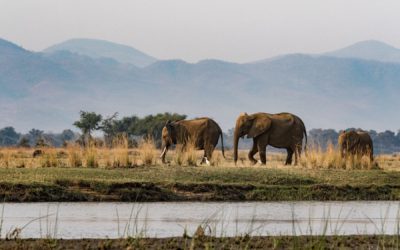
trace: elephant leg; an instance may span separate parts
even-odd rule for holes
[[[207,151],[207,157],[210,161],[211,160],[213,152],[215,148],[215,146],[211,145],[210,145]]]
[[[254,155],[258,152],[257,142],[254,138],[253,141],[253,145],[251,150],[249,151],[248,156],[248,157],[252,164],[256,164],[257,162],[255,158],[254,159]]]
[[[285,149],[287,150],[287,156],[286,160],[285,165],[290,165],[292,164],[293,150],[290,148]]]
[[[369,149],[369,153],[368,151],[369,155],[370,161],[372,163],[374,160],[373,153],[373,149]]]
[[[257,146],[258,146],[258,150],[260,158],[261,164],[265,165],[266,163],[266,151],[267,143],[265,143],[260,140],[259,139]]]
[[[214,150],[214,146],[208,143],[205,143],[204,148],[204,154],[202,159],[201,164],[206,163],[208,165],[210,165],[210,161],[212,157],[212,154]]]
[[[206,163],[206,165],[208,160],[207,159],[208,154],[207,150],[207,146],[205,144],[204,148],[204,152],[201,162],[201,164]]]
[[[212,156],[213,152],[215,148],[213,145],[209,145],[205,150],[205,161],[207,165],[210,165],[210,163]]]
[[[204,152],[203,157],[200,163],[201,164],[205,163],[207,161],[205,161],[207,156],[206,155],[206,151],[204,148]]]
[[[301,149],[301,144],[297,144],[296,143],[294,152],[295,154],[295,165],[299,164],[298,163],[299,158],[300,160],[301,153],[302,147]]]

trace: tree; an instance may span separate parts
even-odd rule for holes
[[[23,147],[28,148],[30,147],[29,140],[28,138],[24,136],[25,137],[22,137],[20,141],[18,143],[18,147]]]
[[[13,127],[6,127],[2,129],[0,129],[0,146],[12,146],[17,144],[19,140],[20,136],[21,135],[17,133]]]
[[[149,115],[139,120],[132,133],[132,134],[137,135],[148,137],[151,137],[156,143],[157,147],[161,146],[161,137],[162,129],[167,121],[169,120],[174,121],[181,120],[186,118],[186,115],[183,115],[175,113],[171,113],[165,112],[167,113],[161,113],[154,115]]]
[[[126,136],[128,140],[133,141],[135,137],[150,137],[154,139],[158,145],[160,144],[161,132],[163,127],[168,119],[173,121],[185,119],[187,115],[183,115],[174,113],[161,113],[154,115],[150,115],[140,118],[136,116],[124,117],[121,119],[117,119],[117,114],[115,113],[114,115],[106,119],[104,119],[99,127],[104,133],[105,142],[109,146],[111,146],[113,139],[122,136]]]
[[[38,147],[48,147],[49,145],[43,137],[39,137],[41,138],[38,138],[38,140],[36,140],[35,146]]]
[[[91,133],[93,130],[97,130],[102,119],[102,115],[92,112],[80,111],[80,120],[77,121],[73,123],[73,125],[79,128],[82,132],[83,141],[85,145],[88,145],[89,141],[91,138]]]
[[[60,139],[64,142],[65,141],[70,141],[74,140],[76,136],[74,132],[72,130],[68,129],[65,130],[64,129],[60,135]]]
[[[36,145],[37,141],[43,137],[44,131],[37,129],[34,128],[32,129],[28,132],[28,135],[27,135],[30,142],[30,145]]]

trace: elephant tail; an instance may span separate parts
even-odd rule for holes
[[[223,133],[221,129],[220,133],[221,141],[221,148],[222,154],[224,158],[225,159],[226,159],[224,151],[223,138]]]
[[[304,152],[306,156],[307,154],[307,143],[308,145],[307,137],[307,133],[308,132],[304,131],[305,139]]]
[[[305,137],[305,141],[304,150],[305,155],[307,155],[307,147],[308,141],[306,128],[304,122],[299,118],[298,118],[303,128],[303,133]]]

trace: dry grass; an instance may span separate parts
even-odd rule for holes
[[[105,155],[107,155],[108,153],[109,159],[108,157],[108,162],[106,162],[106,166],[111,166],[116,168],[121,167],[130,167],[134,166],[138,163],[137,162],[135,157],[130,157],[129,143],[127,138],[123,136],[114,139],[112,149],[108,150],[104,150]]]
[[[378,169],[379,165],[377,161],[371,163],[368,156],[364,156],[360,157],[354,156],[346,158],[342,158],[339,151],[335,147],[333,144],[328,144],[327,150],[325,152],[318,147],[310,147],[306,154],[303,155],[300,160],[300,164],[302,167],[316,169],[368,169]]]
[[[91,146],[87,148],[83,148],[77,145],[68,145],[64,148],[39,148],[43,152],[39,155],[33,158],[33,152],[37,149],[21,148],[0,148],[0,167],[9,168],[34,168],[57,167],[76,167],[99,168],[122,168],[140,166],[162,165],[159,157],[160,151],[156,148],[153,140],[144,140],[139,144],[138,148],[132,149],[128,147],[128,141],[122,137],[114,142],[112,148]],[[298,166],[284,166],[283,164],[286,158],[286,153],[267,153],[267,168],[296,168],[319,169],[348,169],[346,170],[371,169],[400,170],[400,155],[398,154],[376,156],[374,162],[370,163],[368,157],[350,157],[347,159],[342,159],[339,153],[333,145],[329,145],[327,150],[324,151],[317,147],[310,147],[306,155],[303,153]],[[184,150],[178,145],[175,150],[169,150],[167,154],[166,158],[170,165],[185,166],[201,166],[200,162],[203,156],[203,150],[196,150],[193,144],[189,144]],[[235,165],[233,161],[233,152],[230,150],[225,151],[226,158],[223,157],[221,151],[216,149],[211,160],[211,165],[215,167],[261,167],[260,163],[253,166],[247,158],[248,150],[239,150],[238,163]]]
[[[68,159],[68,166],[73,167],[81,167],[82,165],[82,152],[81,147],[74,145],[67,145]]]
[[[202,157],[197,150],[196,151],[195,145],[193,142],[189,142],[186,146],[187,147],[182,147],[182,145],[178,145],[175,150],[170,152],[170,154],[174,154],[173,159],[175,164],[179,166],[197,166],[197,160]]]
[[[157,154],[159,154],[159,152],[156,148],[154,142],[151,138],[143,140],[141,143],[139,143],[138,151],[140,156],[140,160],[143,166],[144,165],[148,166],[155,165],[157,162]]]

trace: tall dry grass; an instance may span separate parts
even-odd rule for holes
[[[120,137],[114,141],[112,147],[100,147],[92,146],[85,148],[75,144],[69,144],[64,148],[53,148],[49,147],[37,148],[0,148],[0,167],[11,168],[31,168],[54,167],[77,167],[100,168],[119,168],[141,166],[149,166],[161,164],[159,157],[160,150],[156,148],[154,141],[152,139],[144,140],[138,144],[138,148],[129,148],[128,141],[125,137]],[[375,161],[371,164],[367,156],[359,157],[349,157],[343,160],[334,145],[330,144],[326,150],[314,146],[310,146],[306,154],[302,154],[297,167],[312,169],[345,169],[349,170],[366,169],[377,169],[400,170],[400,155],[396,154],[375,156]],[[196,150],[193,143],[189,143],[183,150],[179,144],[175,150],[168,150],[166,158],[170,165],[185,166],[205,166],[200,164],[204,151],[202,150]],[[215,167],[265,167],[258,164],[254,165],[247,159],[248,150],[239,150],[238,163],[235,165],[233,161],[233,150],[225,150],[226,160],[222,155],[221,151],[216,149],[211,160],[211,165]],[[286,153],[273,153],[269,152],[267,155],[267,163],[266,167],[283,168],[286,157]],[[33,152],[38,149],[43,152],[36,157],[33,157]],[[291,168],[296,166],[285,166]]]
[[[70,144],[68,144],[66,148],[67,148],[68,155],[67,160],[67,166],[72,167],[80,167],[82,166],[82,162],[83,154],[81,147],[76,145]]]
[[[343,159],[339,151],[332,143],[328,143],[327,149],[323,151],[320,147],[314,146],[309,147],[308,151],[300,157],[300,166],[307,168],[318,169],[346,169],[350,170],[363,169],[375,169],[379,168],[377,161],[371,162],[368,156],[350,156]]]
[[[114,137],[113,143],[111,150],[106,150],[106,155],[108,152],[111,158],[112,158],[109,164],[106,165],[111,166],[115,168],[122,167],[131,167],[137,165],[137,161],[136,157],[132,156],[131,158],[131,156],[129,148],[129,141],[127,137],[125,136],[119,136],[115,138]]]
[[[139,143],[138,150],[140,158],[141,164],[147,166],[155,165],[157,162],[157,155],[159,154],[159,150],[157,150],[154,142],[152,138],[148,138],[143,140]]]
[[[195,144],[191,139],[186,145],[184,148],[182,145],[178,145],[175,150],[170,152],[170,154],[173,154],[173,160],[176,165],[181,166],[198,166],[197,161],[200,157],[198,152],[195,146]]]

